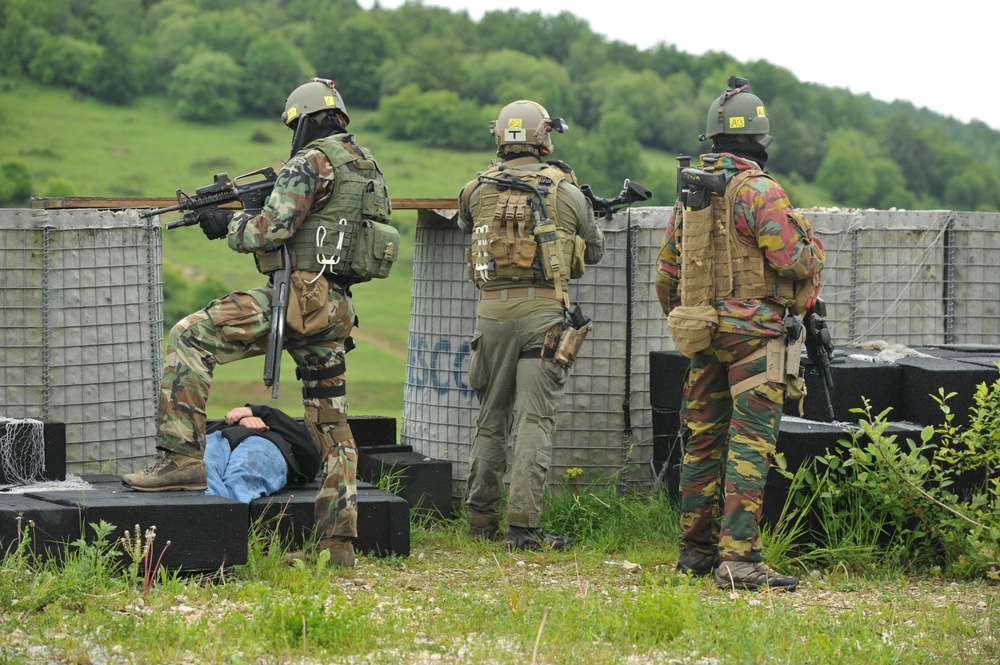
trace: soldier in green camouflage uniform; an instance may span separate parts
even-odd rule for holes
[[[544,108],[532,101],[522,100],[506,105],[491,128],[502,162],[482,174],[488,177],[509,178],[546,188],[545,203],[555,225],[549,242],[534,224],[532,211],[540,208],[537,193],[502,187],[475,178],[460,192],[458,226],[472,235],[469,272],[480,291],[476,329],[471,344],[469,384],[476,391],[481,407],[470,455],[466,508],[472,538],[498,538],[505,474],[510,469],[506,543],[510,549],[544,548],[561,549],[573,544],[569,537],[549,533],[541,527],[543,493],[551,455],[557,412],[570,369],[552,360],[565,324],[569,281],[582,275],[584,264],[596,264],[604,255],[604,235],[595,220],[591,204],[578,187],[572,170],[562,162],[541,162],[552,151],[551,130],[564,131],[562,119],[550,119]],[[563,267],[547,279],[541,263]],[[512,464],[508,465],[508,442],[512,449]],[[508,250],[519,255],[512,262]]]
[[[202,460],[205,444],[206,406],[215,366],[264,354],[271,326],[270,315],[271,283],[248,291],[237,291],[215,301],[176,324],[168,335],[157,421],[157,447],[167,455],[151,469],[123,476],[123,484],[137,490],[205,489],[205,472]],[[323,458],[323,482],[315,500],[316,547],[330,551],[332,563],[354,566],[353,538],[357,536],[357,450],[347,418],[344,356],[352,343],[350,334],[357,321],[348,281],[331,272],[317,273],[297,270],[301,263],[294,263],[293,282],[297,277],[324,286],[325,312],[306,334],[294,329],[289,318],[284,347],[294,359],[303,387],[305,423]],[[350,120],[332,81],[316,79],[296,89],[289,97],[283,119],[292,130],[304,121],[298,151],[280,170],[273,191],[259,214],[244,212],[234,216],[218,209],[201,214],[200,225],[210,239],[227,237],[230,248],[238,252],[262,254],[287,243],[294,252],[298,242],[302,256],[316,255],[309,232],[296,235],[311,217],[351,215],[358,211],[346,210],[335,186],[337,169],[328,155],[342,155],[342,164],[352,159],[374,161],[370,152],[359,146],[345,128]]]
[[[714,102],[709,111],[706,138],[713,138],[713,152],[701,156],[701,169],[726,175],[733,218],[716,227],[715,266],[705,282],[715,289],[714,308],[718,322],[708,347],[693,353],[684,384],[682,419],[688,430],[680,478],[682,544],[677,569],[697,575],[713,574],[720,587],[796,589],[798,579],[777,573],[763,563],[759,525],[766,478],[779,431],[786,377],[776,378],[766,348],[784,354],[784,319],[794,301],[795,284],[816,284],[825,259],[821,241],[813,236],[808,221],[793,210],[784,190],[763,172],[770,140],[768,119],[762,101],[748,92],[745,80],[730,79],[731,88]],[[683,226],[691,212],[678,202],[667,224],[656,277],[657,295],[666,314],[679,309],[684,280],[696,280],[697,264],[683,261],[687,240]],[[727,252],[733,253],[730,262],[718,259]],[[711,196],[717,206],[723,197]]]

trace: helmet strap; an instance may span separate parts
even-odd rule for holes
[[[301,116],[295,128],[295,137],[293,141],[293,150],[296,152],[315,140],[346,131],[341,122],[340,116],[329,111],[321,122],[315,122],[312,116]]]

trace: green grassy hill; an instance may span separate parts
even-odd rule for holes
[[[174,119],[166,100],[145,100],[131,108],[110,107],[41,86],[8,83],[0,92],[0,163],[11,158],[24,162],[33,174],[35,196],[45,196],[52,179],[71,182],[73,196],[171,197],[178,187],[188,192],[211,182],[215,173],[225,172],[233,176],[268,165],[278,167],[288,153],[291,135],[277,117],[272,120],[240,120],[212,127]],[[404,243],[400,259],[389,279],[356,286],[354,293],[361,324],[354,334],[359,346],[348,356],[350,412],[356,415],[384,415],[401,418],[412,278],[412,243]],[[394,198],[453,198],[471,174],[485,167],[491,155],[441,151],[392,140],[367,129],[372,114],[353,110],[351,128],[379,159]],[[164,263],[180,267],[195,280],[211,273],[231,290],[252,288],[264,282],[249,257],[230,251],[223,241],[209,242],[196,227],[174,229],[163,234]],[[285,355],[281,396],[274,402],[261,380],[262,360],[249,360],[218,368],[210,401],[209,418],[221,417],[231,406],[249,401],[269,403],[293,414],[301,412],[301,399],[292,361]],[[416,211],[402,210],[393,215],[404,239],[413,240]],[[164,223],[177,217],[165,216]]]

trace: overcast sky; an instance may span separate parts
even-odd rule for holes
[[[1000,131],[1000,77],[996,60],[1000,11],[992,3],[964,0],[928,5],[852,0],[823,4],[797,0],[779,0],[742,4],[747,18],[741,21],[737,3],[659,0],[546,0],[540,3],[515,0],[493,3],[468,0],[423,0],[424,5],[467,11],[475,21],[487,10],[519,9],[553,15],[567,10],[587,21],[594,32],[647,49],[661,40],[687,53],[701,54],[709,50],[727,52],[739,61],[765,60],[789,70],[801,81],[846,89],[887,102],[902,99],[964,122],[977,119]],[[402,0],[378,0],[382,7],[391,8],[404,4]],[[370,8],[376,0],[358,0],[361,7]]]

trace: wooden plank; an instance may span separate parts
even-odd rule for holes
[[[116,210],[138,208],[164,208],[177,204],[176,198],[132,198],[110,197],[48,197],[38,198],[32,197],[31,202],[31,209],[101,209]],[[392,206],[396,210],[431,209],[454,209],[458,206],[456,199],[426,198],[392,198]],[[231,203],[219,207],[228,208],[239,208],[239,204]]]

